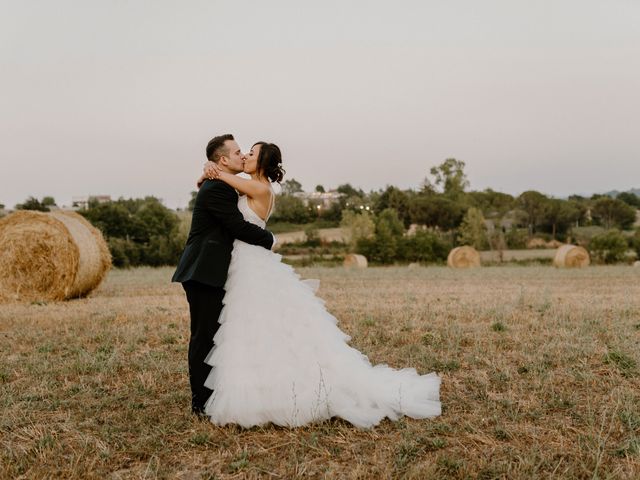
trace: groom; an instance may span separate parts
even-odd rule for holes
[[[191,320],[191,335],[188,354],[189,376],[192,394],[192,413],[203,414],[205,403],[213,391],[204,385],[211,368],[204,360],[213,346],[213,338],[219,327],[218,318],[222,308],[222,303],[234,238],[271,250],[276,238],[269,232],[244,220],[237,206],[238,194],[232,187],[219,180],[206,180],[196,196],[189,236],[172,281],[182,283],[188,300]],[[245,157],[231,134],[214,137],[206,147],[207,159],[216,163],[223,171],[234,174],[242,173]]]

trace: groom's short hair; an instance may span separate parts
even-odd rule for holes
[[[232,134],[224,134],[226,135],[217,136],[210,140],[206,148],[206,155],[207,159],[216,163],[219,161],[220,157],[229,154],[229,148],[224,145],[227,140],[235,140]]]

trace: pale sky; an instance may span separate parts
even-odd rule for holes
[[[327,188],[348,182],[369,191],[389,185],[416,189],[431,168],[450,156],[465,161],[472,190],[491,188],[515,194],[532,188],[556,196],[640,187],[640,3],[636,0],[561,0],[271,1],[0,0],[0,202],[10,207],[30,196],[51,195],[67,206],[74,195],[109,194],[113,197],[160,196],[169,207],[185,206],[205,160],[204,145],[215,135],[232,132],[246,151],[257,140],[273,141],[281,146],[287,177],[299,180],[307,191],[322,183]]]

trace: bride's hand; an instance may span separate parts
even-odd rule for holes
[[[218,178],[222,172],[222,171],[218,166],[216,163],[209,161],[205,163],[204,168],[204,176],[207,178],[212,180]]]

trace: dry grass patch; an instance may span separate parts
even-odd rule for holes
[[[293,430],[268,426],[247,430],[231,427],[219,428],[190,416],[186,363],[189,318],[182,288],[168,282],[173,269],[141,269],[111,272],[106,282],[89,298],[67,302],[0,305],[0,478],[363,478],[640,478],[640,271],[623,267],[598,267],[581,270],[559,270],[547,267],[499,267],[462,271],[441,268],[299,269],[305,278],[321,278],[320,293],[356,346],[374,361],[397,367],[414,366],[425,373],[435,370],[442,375],[443,415],[435,420],[386,422],[369,431],[358,430],[339,420]]]

